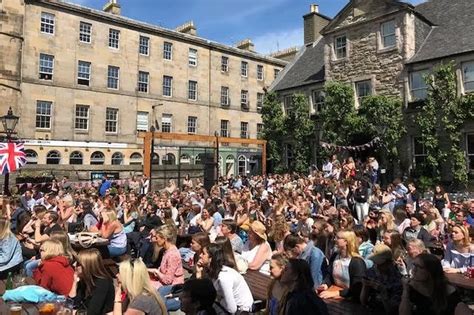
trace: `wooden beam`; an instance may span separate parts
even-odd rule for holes
[[[143,153],[144,151],[143,162],[143,172],[149,179],[150,177],[150,184],[151,182],[150,166],[151,164],[151,145],[152,133],[150,132],[146,132],[144,136]]]

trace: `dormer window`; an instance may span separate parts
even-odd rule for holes
[[[396,45],[396,28],[395,21],[393,20],[381,24],[381,40],[382,48],[387,48],[392,47]]]

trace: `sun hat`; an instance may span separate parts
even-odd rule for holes
[[[253,221],[250,226],[250,230],[260,237],[266,241],[267,240],[266,229],[264,225],[260,221],[256,220],[257,221]]]
[[[383,244],[378,244],[374,246],[373,253],[367,258],[374,262],[374,264],[379,265],[384,263],[390,260],[393,260],[392,250],[387,245]]]

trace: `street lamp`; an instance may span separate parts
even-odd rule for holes
[[[216,156],[215,160],[216,166],[216,184],[219,180],[219,135],[218,131],[215,131],[214,135],[216,139]]]
[[[10,106],[9,109],[6,115],[0,117],[0,119],[2,123],[4,131],[2,133],[6,134],[6,139],[9,144],[12,140],[12,134],[16,134],[15,129],[20,117],[13,114],[12,108]],[[4,184],[4,195],[8,196],[10,195],[9,188],[9,173],[7,173],[6,175],[5,173]]]

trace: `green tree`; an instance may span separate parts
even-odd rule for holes
[[[270,92],[265,95],[264,102],[262,108],[262,121],[264,126],[262,135],[265,140],[267,140],[267,158],[272,161],[274,171],[278,172],[283,170],[282,161],[283,150],[282,145],[284,134],[284,116],[281,104],[276,93]]]
[[[461,127],[472,114],[472,97],[459,98],[457,94],[457,79],[454,65],[452,62],[447,64],[441,64],[433,69],[432,73],[424,78],[428,86],[428,95],[424,105],[416,117],[416,121],[421,131],[421,138],[427,154],[425,165],[434,178],[441,178],[446,181],[452,181],[456,187],[463,186],[467,183],[467,168],[464,153],[461,149],[461,142],[462,138]]]

